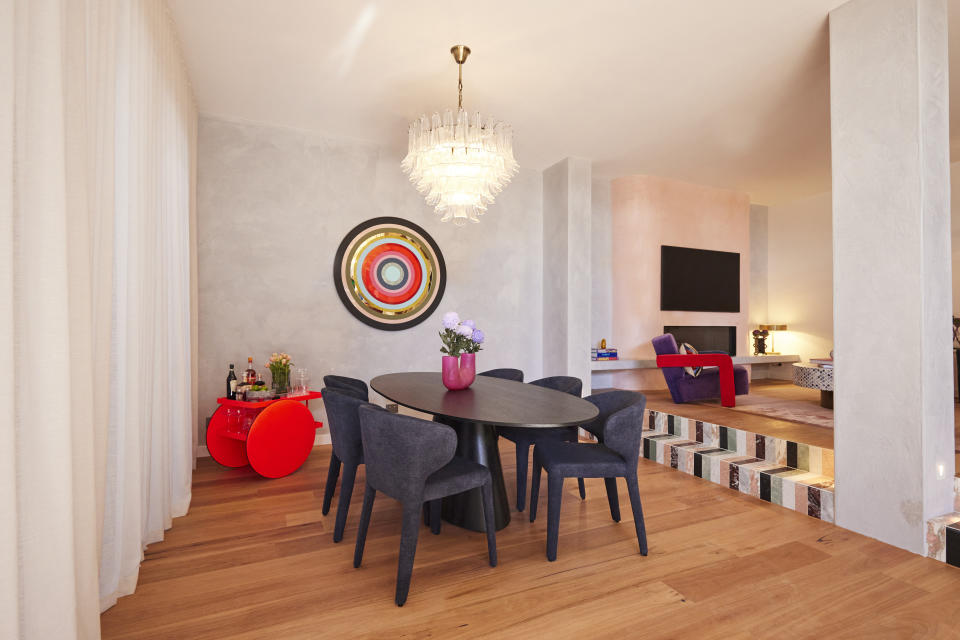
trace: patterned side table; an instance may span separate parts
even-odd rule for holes
[[[833,368],[826,368],[810,363],[794,363],[793,376],[794,384],[798,386],[820,390],[821,396],[820,403],[822,407],[833,409]]]

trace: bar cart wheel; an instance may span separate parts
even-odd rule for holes
[[[246,447],[249,462],[253,469],[262,476],[270,478],[278,478],[294,473],[306,460],[314,444],[315,428],[312,414],[304,405],[292,400],[281,400],[263,410],[255,421],[249,432]]]

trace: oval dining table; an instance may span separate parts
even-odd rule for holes
[[[370,387],[382,396],[405,407],[433,415],[436,421],[446,424],[455,429],[458,438],[457,455],[484,465],[490,470],[492,477],[495,527],[498,531],[510,522],[510,511],[497,442],[497,426],[505,426],[537,429],[583,425],[600,415],[595,405],[581,398],[543,387],[479,375],[468,389],[449,391],[443,385],[440,373],[426,372],[382,374],[370,381]],[[481,491],[477,488],[443,499],[442,516],[448,522],[473,531],[485,531]]]

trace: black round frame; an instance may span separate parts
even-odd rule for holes
[[[442,252],[433,238],[425,229],[410,221],[400,218],[387,216],[374,218],[361,222],[349,231],[342,240],[335,255],[333,269],[334,282],[338,296],[343,304],[351,314],[365,324],[381,330],[396,331],[407,329],[416,326],[431,316],[439,305],[444,294],[447,276],[445,262]],[[368,228],[384,224],[392,224],[409,228],[419,234],[429,245],[436,257],[437,283],[437,294],[425,312],[411,320],[394,323],[385,323],[365,315],[353,305],[349,298],[341,267],[344,256],[353,239]]]

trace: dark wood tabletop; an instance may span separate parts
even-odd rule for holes
[[[390,373],[370,380],[370,387],[389,400],[412,409],[444,417],[492,425],[543,428],[580,425],[591,421],[600,414],[596,406],[586,400],[558,391],[523,383],[478,375],[469,389],[449,392],[443,385],[440,373],[429,372]]]

